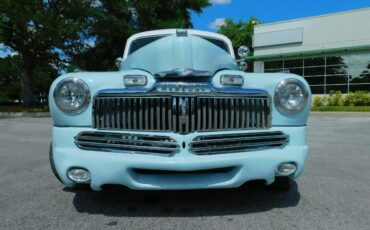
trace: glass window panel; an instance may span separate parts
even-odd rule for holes
[[[291,73],[296,74],[302,76],[303,76],[303,69],[301,68],[295,68],[293,69],[292,69],[287,70]]]
[[[285,60],[284,63],[284,67],[285,69],[290,68],[299,67],[303,67],[303,59],[294,59],[292,60]]]
[[[305,77],[306,82],[307,81],[309,85],[313,85],[324,84],[324,76],[320,76],[316,77]]]
[[[370,53],[358,53],[360,54],[343,55],[342,58],[344,63],[345,63],[344,67],[346,72],[354,78],[358,77],[367,72],[367,73],[370,72]]]
[[[264,62],[264,65],[265,69],[282,69],[283,67],[283,63],[280,59],[279,61],[272,61]]]
[[[326,70],[327,75],[336,74],[345,74],[347,73],[346,70],[345,66],[328,66],[327,65]]]
[[[324,94],[324,86],[310,86],[311,90],[311,93],[314,94]]]
[[[313,58],[310,58],[304,59],[304,65],[305,67],[310,66],[321,66],[325,64],[325,60],[324,57],[317,57]]]
[[[268,73],[274,73],[281,72],[284,70],[280,69],[276,69],[278,70],[266,70],[263,72]]]
[[[366,91],[370,92],[370,84],[350,84],[349,88],[350,92],[361,91]]]
[[[356,77],[350,76],[350,82],[353,83],[370,83],[370,73],[364,73],[362,74],[358,77]]]
[[[342,65],[344,64],[343,60],[341,56],[328,56],[330,57],[326,57],[326,64],[329,65]]]
[[[347,75],[337,75],[333,76],[326,76],[326,83],[329,84],[347,84]]]
[[[304,76],[312,76],[321,75],[325,75],[325,67],[305,67],[304,72]]]
[[[327,83],[326,88],[326,93],[329,94],[331,90],[334,91],[339,91],[343,93],[347,93],[347,84],[339,85],[328,85]]]
[[[244,71],[249,73],[254,72],[254,65],[253,61],[247,61],[247,69],[248,70]]]

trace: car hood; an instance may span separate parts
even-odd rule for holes
[[[238,67],[231,55],[212,43],[200,37],[192,35],[184,36],[178,36],[174,34],[157,40],[139,49],[128,56],[121,66],[121,70],[139,69],[144,70],[154,75],[163,72],[184,69],[188,69],[207,72],[213,74],[219,70],[225,69],[238,70]]]

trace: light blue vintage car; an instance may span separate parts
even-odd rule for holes
[[[171,29],[145,32],[134,35],[127,40],[124,55],[116,60],[119,70],[115,72],[78,72],[66,74],[57,78],[50,87],[49,104],[53,122],[50,162],[54,173],[59,180],[69,187],[73,187],[77,184],[89,184],[93,190],[101,190],[103,185],[116,184],[142,190],[234,188],[253,180],[263,180],[267,184],[274,184],[276,188],[289,189],[292,180],[302,173],[307,155],[306,124],[311,104],[311,94],[307,82],[300,76],[283,73],[245,73],[239,69],[245,67],[245,62],[235,60],[232,44],[228,38],[219,34],[194,30]],[[238,52],[242,58],[248,54],[246,47],[241,47]]]

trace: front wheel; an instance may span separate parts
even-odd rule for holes
[[[292,182],[290,178],[288,177],[276,177],[274,182],[269,186],[272,190],[281,191],[287,191],[291,188]]]

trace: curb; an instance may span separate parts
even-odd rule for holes
[[[353,117],[366,118],[370,118],[370,112],[329,112],[315,111],[311,111],[309,115],[309,116],[318,117]]]
[[[48,112],[32,112],[34,113],[26,112],[0,112],[0,118],[4,118],[19,117],[50,117],[50,113]]]

